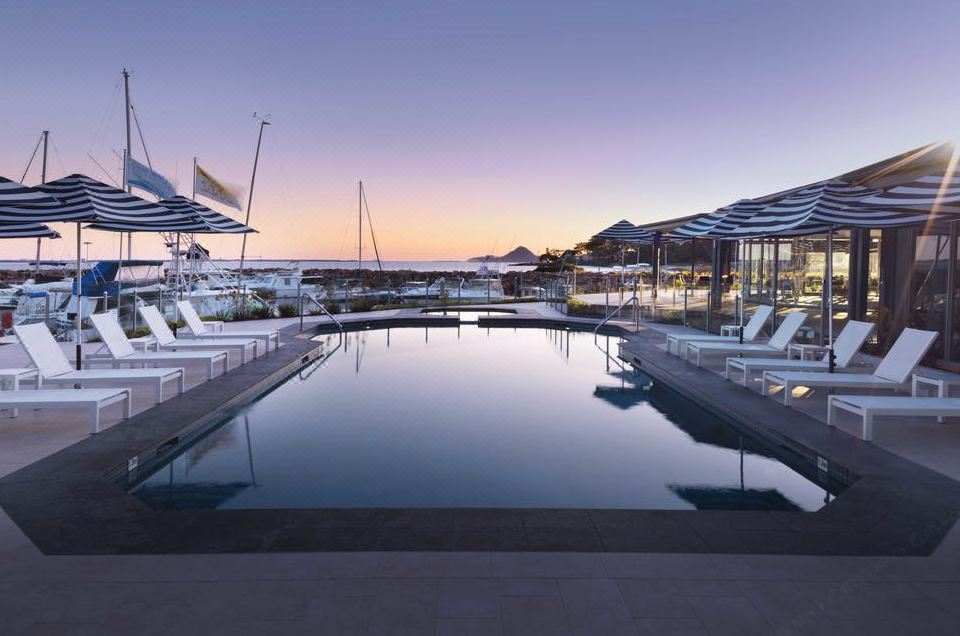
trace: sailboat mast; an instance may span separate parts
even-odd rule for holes
[[[248,197],[248,202],[246,211],[245,224],[249,226],[251,208],[259,156],[264,126],[271,124],[265,118],[261,118],[257,144],[256,148],[250,187]],[[239,279],[242,281],[245,256],[245,251],[247,239],[247,233],[243,234],[240,263]],[[256,112],[253,116],[256,117]]]
[[[124,155],[123,178],[123,183],[124,187],[128,193],[133,192],[128,180],[128,164],[131,158],[132,147],[131,144],[131,111],[129,85],[129,72],[125,67],[122,72],[124,82],[125,104],[125,129],[126,147]],[[127,232],[127,260],[129,261],[132,256],[132,233]],[[121,275],[118,270],[118,277]],[[122,242],[122,232],[120,236]],[[121,256],[122,254],[122,244],[121,246]]]
[[[362,180],[359,181],[358,202],[358,254],[357,269],[358,277],[361,277],[362,265],[362,212],[363,190]]]
[[[49,130],[47,130],[42,131],[43,148],[41,168],[41,183],[46,183],[46,178],[48,145]],[[36,248],[35,281],[38,281],[39,277],[41,250],[41,238],[38,236]]]
[[[128,163],[131,150],[131,129],[130,106],[129,83],[129,73],[125,67],[122,72],[124,84],[125,104],[125,146],[123,172],[123,187],[128,192],[132,192],[128,182]]]

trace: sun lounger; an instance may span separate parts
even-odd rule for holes
[[[195,351],[139,353],[134,350],[116,319],[110,314],[102,313],[89,316],[91,321],[106,346],[111,357],[104,359],[86,359],[88,364],[107,362],[115,366],[120,364],[153,365],[165,363],[172,364],[185,364],[191,362],[204,362],[207,368],[207,380],[212,379],[216,363],[222,364],[223,373],[228,372],[228,355],[226,351]]]
[[[902,396],[835,396],[829,396],[828,404],[827,421],[828,426],[835,426],[836,410],[844,410],[855,414],[862,418],[861,438],[865,440],[873,440],[873,422],[875,416],[935,416],[939,418],[946,416],[960,416],[960,398],[921,398]]]
[[[53,390],[43,389],[27,391],[0,391],[0,409],[12,409],[15,414],[18,409],[47,409],[84,408],[89,410],[90,433],[94,434],[99,432],[100,413],[102,409],[118,402],[123,402],[123,419],[129,419],[131,415],[131,396],[129,388],[114,388],[112,389],[73,389]]]
[[[253,338],[265,341],[262,351],[269,352],[272,341],[274,349],[279,347],[279,331],[270,329],[256,330],[231,331],[222,334],[223,321],[202,321],[190,302],[184,300],[177,303],[180,312],[194,338],[207,338],[230,337]],[[211,333],[208,326],[220,326],[216,333]]]
[[[156,306],[140,306],[139,312],[156,340],[161,350],[224,350],[240,354],[240,364],[245,364],[248,359],[248,349],[256,358],[258,341],[251,338],[231,338],[223,337],[213,340],[185,340],[176,337],[171,330]]]
[[[732,371],[742,372],[742,385],[747,387],[753,374],[767,370],[825,372],[829,371],[829,364],[826,356],[821,360],[807,360],[768,358],[751,358],[731,357],[727,358],[724,375],[729,381]],[[843,369],[849,365],[875,326],[871,323],[849,320],[834,342],[835,367]]]
[[[791,406],[793,389],[799,386],[814,387],[902,390],[909,390],[908,380],[914,369],[935,341],[939,334],[934,332],[905,328],[899,337],[872,374],[830,373],[803,371],[765,371],[763,375],[763,394],[768,395],[769,385],[778,385],[783,387],[784,405]]]
[[[707,333],[701,334],[679,334],[669,335],[667,339],[667,352],[676,355],[685,356],[687,352],[687,342],[740,342],[739,336],[720,336]],[[755,340],[772,312],[772,307],[767,305],[760,305],[744,327],[743,336],[744,343]]]
[[[75,370],[44,323],[17,325],[14,330],[32,362],[38,369],[43,383],[54,384],[86,386],[90,384],[104,384],[114,387],[129,387],[133,384],[148,383],[153,385],[156,404],[163,400],[163,384],[168,381],[176,381],[178,393],[184,392],[184,370],[180,368],[173,368],[85,370]]]
[[[702,354],[706,352],[719,353],[760,354],[766,354],[770,355],[780,353],[785,357],[789,343],[803,324],[807,317],[806,312],[796,311],[787,314],[767,343],[740,343],[735,340],[726,342],[689,342],[685,345],[688,351],[686,358],[689,360],[691,355],[695,355],[695,363],[700,368],[702,360]]]

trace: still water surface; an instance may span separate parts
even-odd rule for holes
[[[312,365],[244,410],[141,483],[133,492],[153,506],[167,508],[409,507],[526,507],[687,509],[695,508],[816,510],[824,504],[826,491],[672,392],[621,366],[615,356],[617,339],[564,331],[533,329],[490,329],[466,325],[456,328],[374,330],[347,334],[345,343],[322,366]],[[323,336],[320,343],[328,350],[336,345],[337,336]]]

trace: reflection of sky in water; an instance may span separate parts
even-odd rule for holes
[[[694,504],[727,507],[792,506],[814,511],[822,505],[825,491],[773,459],[749,451],[743,454],[743,486],[749,491],[742,495],[740,438],[704,412],[656,385],[649,393],[594,344],[593,334],[527,329],[490,329],[467,326],[454,328],[376,330],[347,334],[347,348],[337,351],[323,367],[294,377],[153,475],[140,487],[142,496],[161,505],[237,508],[302,507],[540,507],[690,509]],[[617,339],[600,337],[598,344],[615,356]]]

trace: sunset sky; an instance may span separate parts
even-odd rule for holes
[[[151,3],[5,2],[0,38],[5,63],[0,115],[4,124],[0,175],[19,180],[42,128],[52,131],[48,179],[79,171],[107,181],[91,156],[119,180],[123,135],[121,69],[132,69],[132,93],[153,165],[189,195],[192,157],[222,180],[248,188],[257,128],[252,112],[271,113],[273,124],[266,132],[250,224],[262,232],[250,241],[248,255],[255,258],[350,258],[355,256],[357,179],[364,179],[382,257],[392,260],[462,258],[524,245],[534,250],[571,245],[623,217],[638,223],[708,211],[733,201],[824,178],[929,142],[960,137],[960,87],[956,81],[960,3],[953,1],[689,1],[549,2],[155,2]],[[90,257],[116,258],[116,236],[90,231]],[[205,239],[215,257],[234,258],[240,253],[238,236]],[[70,227],[58,224],[66,239],[46,243],[44,257],[68,258],[74,251]],[[157,257],[164,252],[159,238],[143,234],[134,240],[136,256]],[[32,256],[33,241],[5,241],[0,250],[3,259]],[[41,177],[36,165],[24,181],[34,185]],[[136,143],[132,153],[144,162],[143,149]]]

